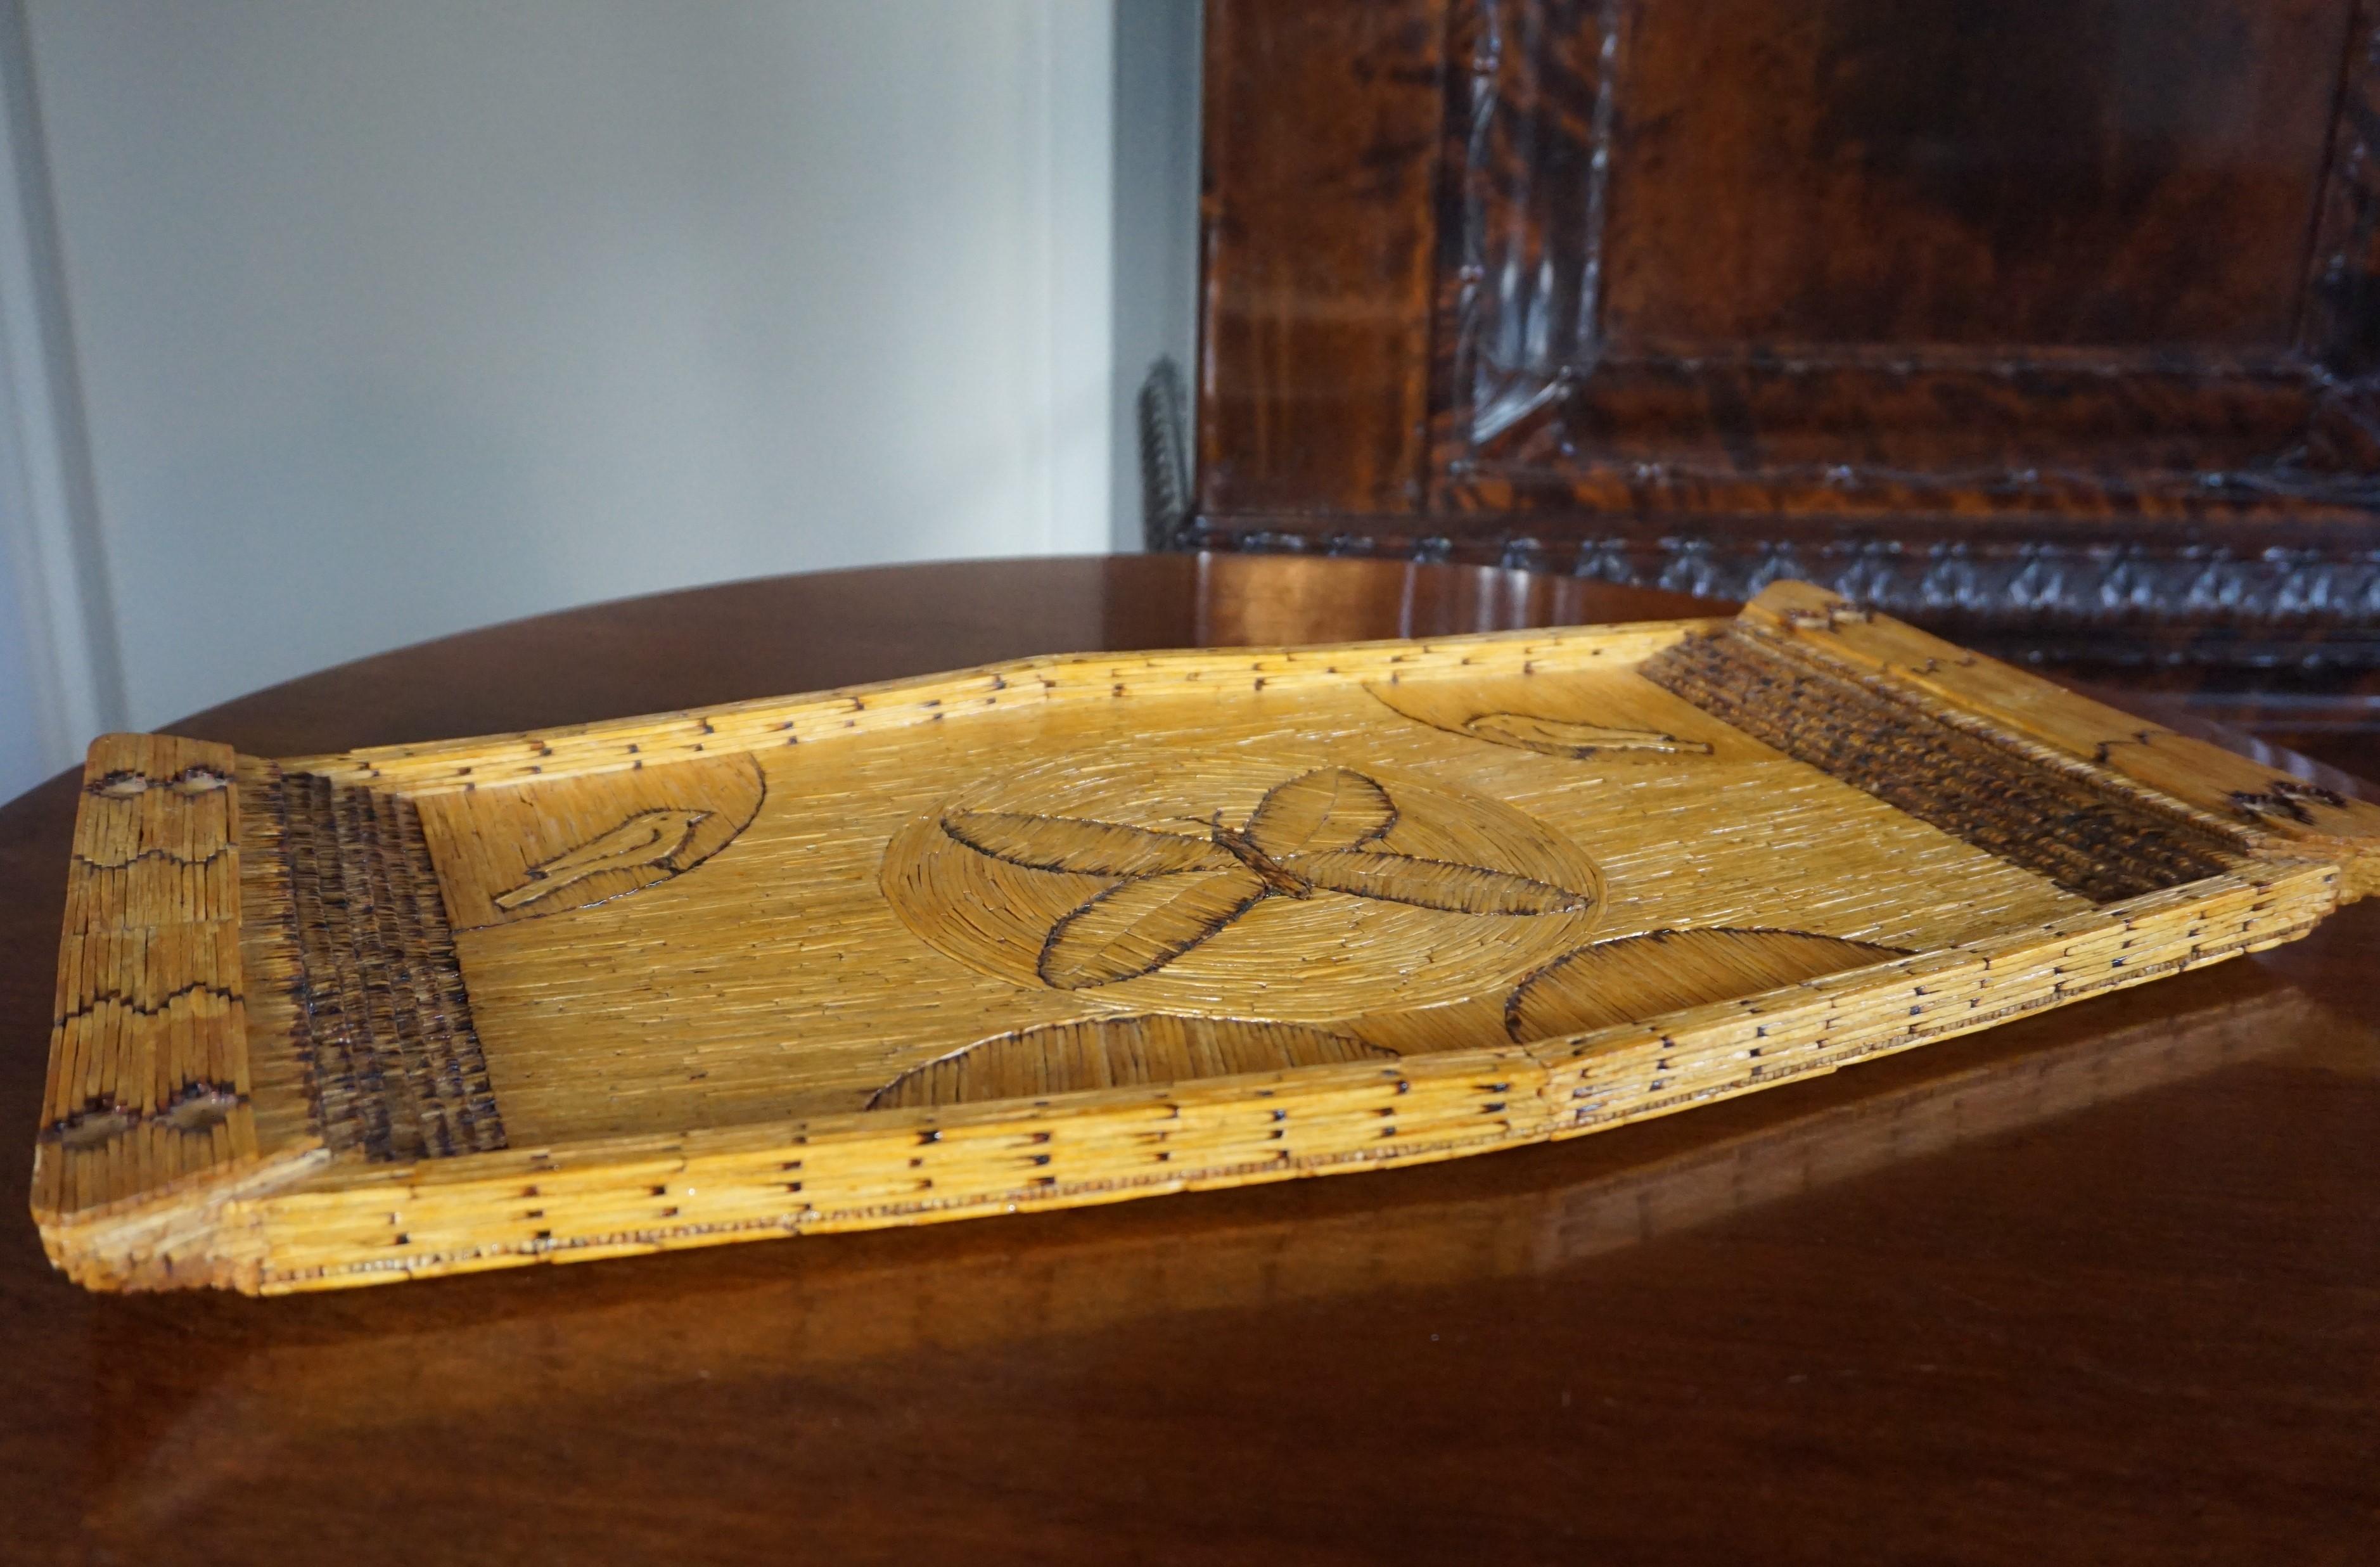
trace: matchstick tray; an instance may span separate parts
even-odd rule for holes
[[[1735,618],[1331,647],[1060,657],[850,690],[526,735],[272,760],[170,735],[109,735],[92,747],[76,837],[32,1207],[54,1261],[94,1289],[220,1285],[265,1294],[1068,1206],[1439,1160],[1591,1132],[1770,1086],[2287,941],[2380,880],[2380,811],[2132,718],[1799,584],[1779,584]]]

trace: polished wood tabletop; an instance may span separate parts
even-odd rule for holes
[[[2379,899],[2289,947],[1739,1100],[1572,1142],[1390,1172],[1038,1215],[278,1299],[87,1295],[50,1271],[21,1202],[0,1219],[0,1559],[15,1561],[1122,1561],[2370,1562],[2380,1559],[2380,1043],[2373,1023]],[[396,652],[279,686],[169,727],[268,756],[546,725],[884,678],[1041,652],[1349,638],[1709,613],[1695,600],[1495,570],[1302,558],[1163,556],[902,567],[744,583],[555,614]],[[63,777],[0,810],[0,1146],[33,1146],[75,790]]]

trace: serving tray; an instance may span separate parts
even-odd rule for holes
[[[1440,1159],[1581,1134],[1745,1092],[2287,941],[2380,881],[2380,811],[2104,707],[1803,585],[1783,583],[1734,618],[1308,649],[1084,656],[536,734],[268,761],[191,738],[115,735],[93,745],[76,837],[32,1207],[54,1261],[95,1289],[218,1285],[270,1293],[1081,1204]]]

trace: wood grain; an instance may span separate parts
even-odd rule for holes
[[[1262,6],[1223,7],[1208,29],[1208,200],[1207,313],[1201,328],[1198,500],[1176,544],[1459,558],[1740,595],[1840,553],[1842,586],[1965,640],[1980,617],[2106,655],[2133,648],[2132,624],[2204,626],[2192,656],[2250,665],[2380,657],[2370,577],[2380,480],[2371,110],[2380,76],[2371,8],[2353,0],[2137,0],[1982,5],[1838,0],[1782,9],[1742,0],[1456,0],[1391,8],[1330,0],[1254,22]],[[1410,141],[1436,124],[1434,166]]]
[[[2340,60],[2350,54],[2350,0],[1998,6],[1960,18],[1856,0],[1779,13],[1763,6],[1484,0],[1462,8],[1451,48],[1477,60],[1449,156],[1464,190],[1462,281],[1448,277],[1440,339],[1451,343],[1432,505],[1441,509],[1715,512],[1953,510],[1983,492],[2042,514],[2145,509],[2163,514],[2368,511],[2372,466],[2350,419],[2332,436],[2333,378],[2297,353],[2307,235],[2324,194]]]
[[[1203,317],[1196,420],[1202,496],[1208,504],[1408,510],[1421,496],[1428,391],[1415,370],[1427,359],[1435,225],[1432,209],[1443,104],[1440,60],[1448,0],[1370,0],[1363,5],[1281,6],[1262,0],[1217,0],[1208,7],[1202,210]]]

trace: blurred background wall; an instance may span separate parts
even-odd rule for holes
[[[0,465],[0,798],[69,762],[97,729],[153,726],[260,686],[423,638],[576,603],[752,575],[920,558],[1105,550],[1138,533],[1130,395],[1160,352],[1187,359],[1194,311],[1197,11],[1191,0],[0,0],[7,188],[0,191],[0,321],[7,407]]]

